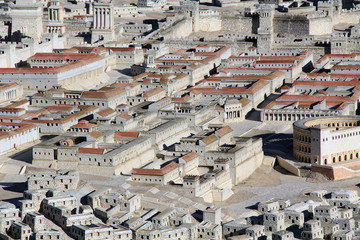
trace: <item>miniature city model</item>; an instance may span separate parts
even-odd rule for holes
[[[17,0],[0,2],[0,239],[40,240],[53,239],[102,240],[106,239],[137,240],[261,240],[323,239],[340,240],[360,239],[360,200],[359,196],[360,156],[360,1],[320,0],[313,1],[291,0],[90,0]]]

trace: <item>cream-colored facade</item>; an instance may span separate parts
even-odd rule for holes
[[[339,116],[337,117],[322,117],[305,119],[295,122],[293,126],[294,132],[294,138],[293,142],[294,150],[294,157],[299,160],[304,162],[321,165],[330,165],[336,163],[345,162],[351,160],[359,159],[360,147],[357,140],[360,136],[360,128],[359,126],[360,118],[356,116]]]
[[[12,34],[18,31],[26,36],[28,36],[36,40],[36,41],[40,41],[42,36],[43,30],[43,24],[42,20],[43,14],[42,4],[34,0],[20,0],[11,5],[11,11],[10,15],[12,19]]]

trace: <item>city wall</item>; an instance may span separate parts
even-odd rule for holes
[[[237,166],[235,168],[235,172],[232,171],[231,173],[233,176],[234,172],[235,174],[236,175],[231,178],[236,180],[232,182],[235,184],[237,184],[245,180],[252,175],[257,168],[260,167],[263,161],[263,158],[264,156],[262,151],[260,151],[250,158],[244,161]]]
[[[309,34],[312,35],[322,35],[331,34],[332,32],[332,19],[329,17],[320,17],[316,18],[313,18],[309,19]]]
[[[190,18],[188,18],[181,21],[180,21],[162,33],[165,39],[168,38],[172,38],[185,37],[189,36],[192,32],[193,26],[192,19]]]
[[[309,21],[305,16],[300,16],[293,15],[288,16],[274,17],[274,32],[277,33],[288,34],[305,35],[309,35]]]
[[[358,24],[360,19],[360,10],[358,9],[352,9],[350,10],[343,10],[339,17],[339,23],[354,24]]]
[[[256,32],[253,31],[257,31],[258,23],[254,22],[255,23],[253,28],[252,28],[248,26],[253,26],[253,22],[252,18],[248,17],[234,16],[235,17],[227,16],[223,16],[221,20],[222,20],[222,26],[224,31],[228,31],[237,32],[247,35],[248,33],[249,35]],[[255,28],[257,29],[252,29]]]
[[[209,32],[218,31],[222,30],[222,22],[220,17],[218,16],[203,16],[199,18],[199,31],[204,31]]]

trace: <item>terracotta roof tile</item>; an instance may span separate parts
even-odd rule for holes
[[[70,127],[73,128],[92,128],[96,126],[96,124],[92,124],[85,120],[82,120],[80,121],[76,124]]]
[[[112,108],[107,108],[105,109],[104,109],[100,111],[97,112],[97,114],[103,117],[107,116],[115,112]]]
[[[88,134],[89,135],[94,138],[97,139],[104,136],[100,131],[93,131]]]
[[[160,169],[146,169],[134,168],[131,173],[133,174],[131,175],[147,175],[162,176],[178,168],[177,164],[174,162],[172,162],[168,164],[167,165]]]
[[[120,131],[116,131],[114,135],[114,137],[119,138],[137,138],[141,135],[140,134],[139,132],[132,132]]]
[[[122,119],[129,120],[134,118],[132,116],[125,113],[121,113],[123,114],[120,114],[116,117],[124,118]]]
[[[55,106],[51,106],[46,109],[49,111],[73,111],[74,109],[74,107],[65,105],[53,105]]]
[[[117,88],[109,88],[105,90],[107,91],[101,91],[99,90],[95,92],[96,91],[87,91],[83,92],[81,97],[84,98],[95,98],[104,99],[108,99],[123,93],[125,92],[125,89],[120,87],[115,87]]]
[[[230,126],[226,126],[216,131],[216,133],[222,137],[222,136],[226,136],[225,135],[230,133],[234,131],[233,130]]]
[[[165,91],[164,89],[160,87],[156,87],[156,88],[150,90],[143,93],[143,97],[146,98],[148,98],[156,95],[162,92],[166,92]]]
[[[94,154],[103,155],[105,153],[105,149],[101,148],[79,148],[78,151],[79,154]]]
[[[181,159],[185,161],[186,162],[187,162],[191,161],[200,156],[199,154],[194,152],[191,152],[181,157]]]
[[[214,134],[212,134],[200,140],[206,145],[210,145],[210,144],[215,142],[218,141],[218,137]]]

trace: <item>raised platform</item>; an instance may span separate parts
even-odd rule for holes
[[[328,166],[312,165],[311,167],[311,171],[320,173],[333,180],[339,180],[351,178],[356,177],[360,177],[360,159],[358,159],[347,162],[340,163]]]

